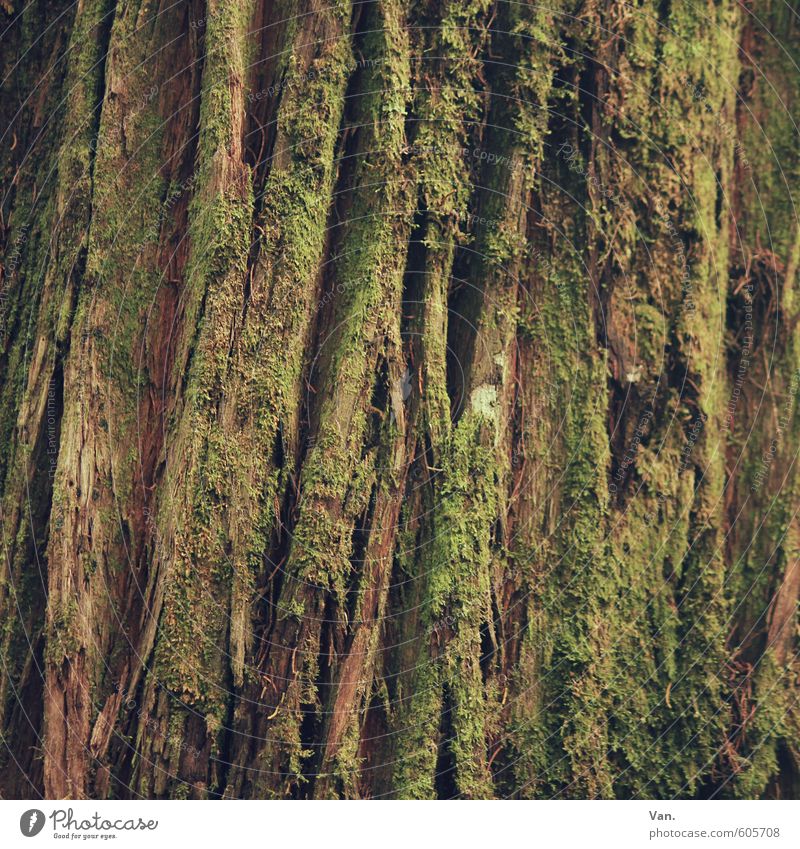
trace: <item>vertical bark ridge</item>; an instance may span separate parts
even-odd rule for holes
[[[354,531],[369,537],[373,529],[355,524],[374,512],[368,501],[394,475],[402,472],[402,464],[389,445],[402,443],[402,410],[389,411],[385,400],[393,389],[382,384],[398,378],[400,296],[410,213],[407,185],[400,168],[403,142],[403,119],[408,88],[408,50],[403,50],[404,10],[401,3],[387,2],[369,9],[362,48],[370,63],[358,78],[363,88],[352,92],[353,111],[343,133],[353,132],[351,183],[339,185],[348,216],[330,263],[333,320],[322,336],[306,381],[311,398],[307,407],[311,441],[297,482],[298,498],[276,609],[261,670],[274,704],[255,763],[270,776],[276,793],[301,792],[308,761],[317,753],[304,747],[303,737],[321,717],[332,687],[340,692],[342,688],[328,678],[333,653],[352,640],[354,630],[369,625],[351,619],[360,606],[347,596],[358,591],[358,584],[349,587],[353,556],[369,558],[369,546],[354,552]],[[385,470],[375,466],[379,456],[390,464]]]
[[[44,759],[44,788],[79,790],[74,780],[84,765],[78,752],[71,758],[66,755],[71,743],[66,721],[52,735],[48,728],[47,709],[64,713],[71,709],[48,672],[51,658],[59,656],[61,638],[71,644],[69,621],[73,607],[50,597],[53,577],[49,563],[45,570],[43,554],[55,522],[50,504],[55,497],[56,458],[62,453],[62,411],[64,363],[69,346],[69,330],[84,269],[91,215],[94,151],[100,114],[97,91],[102,91],[105,55],[113,9],[106,3],[90,3],[74,20],[63,59],[54,59],[55,74],[64,73],[64,88],[41,86],[33,123],[38,138],[49,139],[48,122],[60,123],[61,141],[44,168],[32,148],[20,161],[15,179],[19,188],[14,200],[14,212],[26,217],[23,226],[32,233],[20,269],[19,304],[30,303],[18,315],[15,335],[8,339],[10,351],[4,405],[15,417],[12,433],[7,431],[8,446],[3,514],[4,558],[4,616],[11,625],[16,617],[19,589],[44,613],[44,584],[47,588],[46,622],[26,622],[25,641],[31,641],[31,660],[13,686],[28,686],[32,694],[40,691],[37,679],[43,679],[44,739],[39,725],[34,744],[27,728],[21,740],[48,754]],[[44,655],[36,646],[42,626],[48,631]],[[18,179],[31,166],[29,182]],[[54,111],[46,117],[42,111],[48,105]],[[4,686],[12,678],[4,668]],[[26,198],[26,183],[33,186]]]

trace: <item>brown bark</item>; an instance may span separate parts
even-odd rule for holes
[[[184,0],[153,5],[87,0],[4,8],[2,241],[2,541],[0,711],[3,795],[59,797],[602,797],[797,796],[800,752],[797,698],[799,414],[796,4],[560,2],[549,8],[488,0],[371,0],[367,2]]]

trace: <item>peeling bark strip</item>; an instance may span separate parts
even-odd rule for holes
[[[180,0],[168,3],[3,3],[0,230],[0,534],[0,792],[5,797],[304,798],[797,797],[800,792],[797,607],[800,596],[800,334],[797,99],[798,3],[708,4],[558,0],[547,7],[495,0]]]

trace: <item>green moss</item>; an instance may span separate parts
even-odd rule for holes
[[[84,644],[85,636],[80,626],[80,613],[75,599],[59,599],[53,606],[50,613],[50,618],[47,636],[47,643],[45,655],[47,662],[55,666],[59,666],[66,661],[70,661]]]

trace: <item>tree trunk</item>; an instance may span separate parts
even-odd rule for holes
[[[485,798],[797,797],[800,792],[797,605],[800,592],[800,374],[798,68],[799,2],[557,0],[545,6],[496,0],[188,0],[151,4],[110,0],[7,0],[3,6],[1,419],[0,792],[4,797]]]

